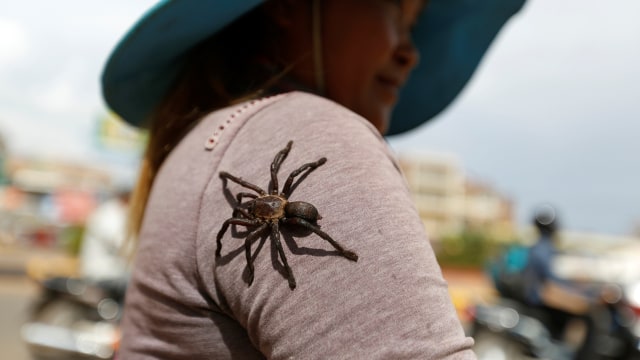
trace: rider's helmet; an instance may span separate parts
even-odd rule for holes
[[[546,235],[550,236],[554,234],[558,228],[558,218],[556,209],[552,205],[548,204],[544,204],[537,207],[535,211],[534,216],[533,222],[536,227],[542,235]]]

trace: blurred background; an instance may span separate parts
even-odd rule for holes
[[[523,11],[507,24],[462,95],[435,120],[406,135],[388,138],[399,157],[418,208],[450,285],[452,297],[464,321],[468,305],[496,296],[485,266],[510,244],[532,244],[536,235],[529,223],[536,205],[549,202],[558,209],[561,221],[560,247],[564,254],[557,268],[567,277],[579,277],[630,284],[640,281],[640,99],[640,2],[633,0],[598,1],[594,0],[529,0]],[[0,0],[0,203],[0,346],[8,359],[29,359],[23,339],[26,332],[22,326],[33,313],[33,305],[42,293],[42,281],[55,276],[82,276],[81,253],[93,215],[132,186],[146,135],[125,125],[106,108],[100,96],[99,77],[106,57],[121,36],[154,1],[97,1],[62,0],[54,2]],[[121,217],[115,209],[108,218]]]

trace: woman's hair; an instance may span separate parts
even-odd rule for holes
[[[237,20],[197,46],[187,55],[182,71],[164,100],[148,119],[149,139],[141,164],[139,175],[131,199],[127,229],[127,240],[136,239],[141,227],[147,201],[156,175],[167,156],[185,135],[207,113],[260,95],[263,90],[272,86],[284,73],[273,49],[277,49],[275,41],[277,37],[277,30],[262,5]]]

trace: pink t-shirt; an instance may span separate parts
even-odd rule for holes
[[[367,121],[336,103],[310,94],[295,92],[233,106],[210,114],[192,130],[166,160],[155,181],[147,207],[122,324],[123,336],[118,359],[476,359],[471,350],[473,341],[464,334],[449,297],[446,284],[396,161],[382,137]],[[226,219],[231,218],[237,192],[253,192],[229,180],[225,185],[218,175],[222,170],[268,190],[271,160],[291,139],[294,144],[279,173],[280,188],[292,170],[325,156],[328,161],[298,183],[289,200],[311,202],[319,211],[321,229],[360,257],[356,263],[341,256],[321,237],[281,226],[283,248],[297,282],[297,289],[290,290],[279,255],[267,232],[251,244],[253,253],[261,249],[255,260],[255,281],[248,286],[245,253],[246,227],[230,227],[222,239],[221,257],[216,258],[216,235]]]

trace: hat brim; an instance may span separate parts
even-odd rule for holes
[[[398,103],[392,115],[392,120],[387,135],[399,134],[415,128],[436,116],[448,106],[462,90],[473,74],[490,45],[507,20],[520,10],[526,0],[431,0],[414,33],[414,41],[421,54],[421,62],[412,73],[408,82],[401,92]]]
[[[105,100],[109,107],[126,121],[135,126],[142,126],[145,120],[163,99],[180,71],[187,51],[261,3],[261,0],[223,0],[213,1],[191,0],[163,0],[145,14],[121,41],[110,56],[102,75],[102,89]],[[507,20],[521,8],[525,0],[432,0],[420,20],[414,34],[414,40],[421,55],[421,61],[412,74],[393,113],[388,135],[398,134],[412,129],[430,120],[450,104],[469,80],[489,45]]]

